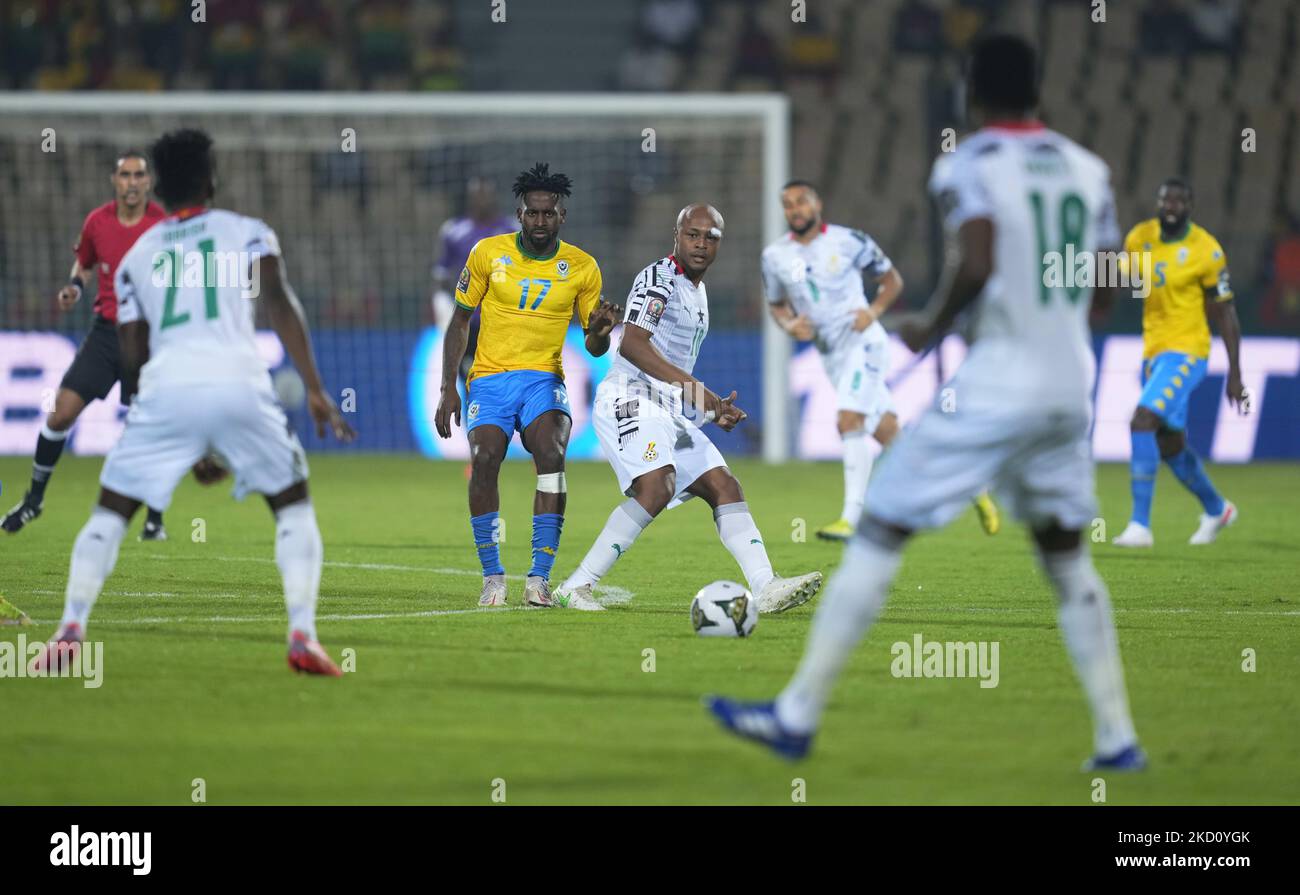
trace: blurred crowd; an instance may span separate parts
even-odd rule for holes
[[[190,0],[5,0],[0,27],[4,86],[13,89],[58,89],[453,90],[467,88],[464,52],[456,36],[456,0],[206,0],[206,28],[189,27],[194,11]],[[794,40],[780,37],[765,0],[740,0],[740,37],[723,86],[743,90],[778,90],[788,78],[812,76],[833,84],[843,62],[844,43],[836,28],[843,3],[808,4],[806,20]],[[633,0],[639,4],[636,29],[624,51],[616,82],[603,87],[639,91],[689,89],[704,31],[722,4],[713,0]],[[1147,0],[1141,16],[1141,49],[1152,54],[1235,53],[1240,45],[1240,0]],[[891,31],[892,47],[900,53],[937,55],[962,50],[1005,5],[1002,0],[906,0],[894,11]]]
[[[202,11],[206,27],[192,27],[196,8],[186,0],[5,0],[0,28],[0,55],[7,89],[209,90],[213,89],[278,90],[460,90],[463,58],[455,40],[453,2],[441,0],[207,0]]]
[[[1092,0],[816,0],[802,9],[806,19],[793,23],[789,0],[510,0],[511,15],[549,21],[551,5],[563,3],[569,26],[587,21],[585,32],[556,27],[555,35],[582,43],[557,82],[514,76],[526,44],[499,40],[484,26],[494,7],[486,0],[205,0],[203,27],[195,27],[192,0],[1,0],[0,13],[0,89],[91,90],[358,90],[429,91],[534,89],[713,92],[781,91],[792,100],[794,168],[825,186],[838,214],[877,231],[907,269],[926,269],[938,250],[924,214],[925,160],[907,148],[956,116],[958,58],[980,32],[992,27],[1029,28],[1046,47],[1044,114],[1068,107],[1071,126],[1113,165],[1128,221],[1146,212],[1153,178],[1181,165],[1196,181],[1207,219],[1231,237],[1235,277],[1252,294],[1268,296],[1258,311],[1271,324],[1300,328],[1300,160],[1277,143],[1300,124],[1293,46],[1300,32],[1300,0],[1109,0],[1108,27],[1079,30]],[[1241,177],[1239,153],[1201,140],[1209,113],[1256,125],[1270,149],[1251,162],[1252,178]],[[540,73],[546,59],[527,60]],[[1120,102],[1127,114],[1108,114]]]

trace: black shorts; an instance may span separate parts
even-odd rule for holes
[[[78,394],[86,403],[106,397],[121,375],[120,352],[116,324],[96,315],[92,328],[79,348],[75,357],[62,380],[61,386]]]

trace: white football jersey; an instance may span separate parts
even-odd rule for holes
[[[254,314],[260,284],[250,278],[256,258],[280,255],[276,233],[262,221],[221,209],[207,209],[182,217],[167,217],[142,235],[118,265],[115,282],[119,325],[141,320],[148,322],[150,356],[141,373],[140,392],[157,384],[189,384],[219,380],[266,380],[267,370],[256,349]]]
[[[796,314],[807,316],[817,332],[816,345],[824,353],[833,352],[853,335],[852,327],[857,311],[869,306],[863,280],[863,273],[876,280],[892,270],[892,263],[872,238],[864,232],[833,224],[823,224],[821,231],[809,244],[802,244],[790,233],[767,246],[760,257],[766,300],[771,303],[789,302]],[[876,321],[865,332],[871,342],[883,342],[888,338],[882,326]]]
[[[1055,257],[1065,268],[1083,253],[1120,248],[1120,240],[1108,167],[1099,157],[1060,134],[1036,124],[981,129],[935,161],[929,185],[950,235],[970,219],[989,218],[994,226],[993,272],[972,308],[972,347],[956,377],[961,383],[978,386],[971,392],[988,400],[1014,398],[1052,406],[1088,406],[1096,369],[1088,323],[1091,288],[1063,288],[1046,275]]]
[[[691,374],[709,326],[707,294],[703,281],[696,287],[671,255],[649,265],[638,274],[630,291],[625,306],[624,324],[637,326],[651,332],[650,342],[668,361]],[[673,403],[680,407],[680,389],[654,379],[623,357],[620,349],[616,353],[606,380],[639,380],[653,385],[662,395],[673,396]]]

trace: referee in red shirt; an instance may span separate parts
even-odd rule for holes
[[[142,152],[131,150],[119,156],[111,178],[116,198],[90,212],[83,225],[68,283],[56,296],[61,311],[67,312],[80,300],[86,280],[93,271],[98,279],[93,325],[61,382],[53,411],[49,414],[37,442],[30,488],[21,502],[0,520],[0,528],[13,535],[41,514],[46,486],[72,426],[89,401],[105,398],[122,374],[116,328],[117,300],[114,290],[114,276],[117,264],[142,234],[166,216],[162,208],[149,199],[152,182],[147,158]],[[165,540],[161,513],[150,509],[142,535],[143,540]],[[128,405],[137,383],[122,382],[121,402]]]

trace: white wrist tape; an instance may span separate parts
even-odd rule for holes
[[[537,492],[548,493],[562,494],[567,492],[566,478],[564,472],[558,472],[554,473],[538,474]]]

